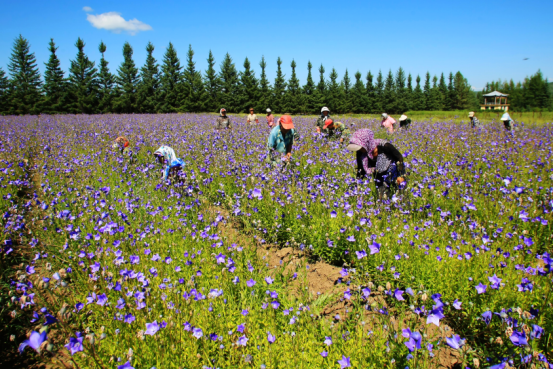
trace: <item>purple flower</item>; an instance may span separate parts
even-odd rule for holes
[[[360,251],[356,251],[356,253],[358,260],[359,260],[367,256],[367,254],[365,250],[364,249]]]
[[[216,260],[217,264],[225,263],[226,256],[220,253],[216,256]]]
[[[265,282],[269,285],[271,285],[274,281],[274,279],[273,279],[269,276],[265,278]]]
[[[326,358],[328,356],[328,352],[324,351],[319,354],[324,358]]]
[[[322,342],[328,346],[332,345],[333,341],[332,343],[332,338],[328,336],[326,336],[324,342]]]
[[[501,284],[502,279],[498,278],[495,274],[491,277],[488,277],[488,278],[491,284],[492,282],[491,288],[494,289],[499,289]]]
[[[244,348],[247,344],[248,338],[246,336],[242,336],[238,339],[237,344],[237,345],[242,346],[244,346]]]
[[[337,361],[341,368],[342,369],[346,368],[351,367],[351,362],[349,357],[346,357],[343,355],[341,360],[339,360]]]
[[[64,346],[70,351],[71,355],[73,355],[78,352],[83,351],[83,346],[82,344],[83,338],[80,332],[76,332],[76,338],[72,337],[70,337],[70,339],[69,343]]]
[[[276,339],[276,337],[269,332],[268,333],[267,339],[270,344],[274,343]]]
[[[515,330],[510,337],[511,342],[516,346],[527,345],[528,345],[527,338],[526,340],[526,335],[523,330],[520,332]]]
[[[271,304],[272,308],[274,309],[278,309],[280,305],[281,304],[277,301],[273,301]]]
[[[446,338],[446,343],[451,347],[454,349],[458,349],[457,350],[464,345],[465,341],[464,339],[461,339],[459,335],[453,335],[452,337]]]
[[[489,367],[488,369],[504,369],[506,367],[507,363],[506,362],[502,362],[504,363],[497,364]]]
[[[344,298],[348,300],[351,299],[351,292],[349,289],[345,291],[344,294]]]
[[[35,350],[35,351],[40,352],[40,347],[43,342],[47,340],[47,336],[45,331],[41,333],[34,331],[33,330],[28,340],[23,341],[20,345],[19,348],[20,353],[23,353],[24,349],[28,346]]]
[[[433,323],[434,324],[439,327],[440,321],[440,319],[444,318],[443,311],[443,310],[442,306],[431,311],[430,313],[427,317],[427,324]]]
[[[78,311],[82,310],[84,308],[84,304],[80,302],[75,305],[75,309]]]
[[[452,304],[453,307],[458,310],[461,310],[462,301],[461,303],[457,298]]]
[[[483,285],[481,282],[479,285],[475,287],[477,291],[478,294],[482,294],[486,292],[487,286],[488,285]]]
[[[191,331],[194,333],[191,335],[197,339],[201,339],[199,338],[203,337],[203,332],[201,328],[196,327]]]
[[[102,295],[98,295],[96,303],[97,304],[101,306],[103,306],[107,303],[108,299],[106,295],[107,294],[100,294]]]
[[[404,299],[402,295],[403,295],[404,291],[402,290],[396,289],[394,292],[394,297],[399,301],[404,301]]]
[[[354,236],[353,235],[349,235],[351,236],[347,237],[347,241],[351,242],[355,242],[356,241]]]
[[[336,211],[332,210],[330,214],[331,218],[336,218],[337,214]]]
[[[243,324],[241,324],[237,326],[237,331],[241,333],[243,333],[245,329],[245,325]]]
[[[35,272],[35,268],[32,266],[27,266],[26,269],[26,273],[30,275],[34,274]]]
[[[124,322],[130,324],[134,321],[135,321],[135,317],[130,313],[126,315],[125,314],[124,321]]]
[[[248,280],[246,284],[247,284],[248,287],[253,287],[256,283],[256,281],[252,279],[251,279],[249,280]]]
[[[128,360],[126,363],[117,367],[117,369],[134,369],[134,367],[132,367],[130,362]]]
[[[532,327],[533,328],[531,333],[530,334],[530,338],[533,339],[539,339],[542,335],[544,331],[544,329],[543,328],[539,326],[534,324]]]
[[[155,321],[151,323],[146,323],[146,330],[144,334],[149,335],[154,335],[158,332],[160,328],[157,322],[158,321]]]
[[[372,255],[378,253],[379,253],[381,245],[373,241],[374,242],[370,245],[369,246],[370,250],[370,254]]]
[[[482,318],[488,326],[492,318],[492,314],[491,311],[487,311],[482,314]]]

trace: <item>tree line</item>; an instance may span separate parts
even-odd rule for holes
[[[527,77],[521,82],[514,83],[512,79],[509,81],[499,81],[487,83],[480,95],[495,91],[499,91],[509,95],[508,99],[509,109],[517,112],[532,111],[553,111],[553,96],[551,92],[551,82],[550,84],[539,69],[536,74]]]
[[[208,67],[203,73],[195,67],[194,52],[190,46],[186,55],[186,62],[183,66],[173,45],[169,43],[160,64],[153,55],[154,47],[150,42],[146,47],[147,57],[144,65],[138,68],[133,59],[133,48],[128,42],[123,45],[123,61],[114,73],[110,70],[109,63],[105,58],[106,46],[102,41],[97,49],[101,56],[98,66],[85,52],[85,42],[79,37],[75,44],[77,51],[67,74],[61,69],[56,45],[51,38],[48,48],[50,55],[45,65],[44,79],[40,74],[35,56],[28,41],[20,35],[14,42],[7,73],[0,68],[0,114],[128,113],[216,112],[223,106],[230,112],[245,113],[252,107],[259,111],[269,108],[278,113],[305,114],[318,114],[322,106],[327,106],[335,113],[378,113],[385,112],[397,114],[408,111],[473,109],[478,107],[478,100],[467,80],[460,72],[432,76],[427,72],[422,82],[420,75],[414,79],[402,69],[384,74],[380,70],[376,76],[369,71],[364,78],[359,71],[351,77],[347,69],[341,79],[334,67],[326,78],[324,65],[318,68],[318,82],[314,80],[311,61],[307,64],[308,72],[306,84],[302,85],[296,74],[297,63],[292,59],[290,77],[286,80],[281,58],[277,59],[276,79],[271,84],[265,72],[267,64],[263,56],[260,62],[261,74],[256,76],[247,57],[244,61],[243,70],[239,71],[230,55],[226,54],[218,70],[212,53],[207,57]]]

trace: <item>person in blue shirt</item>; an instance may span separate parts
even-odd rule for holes
[[[176,157],[174,150],[170,147],[163,145],[154,152],[154,156],[155,156],[159,163],[165,165],[164,172],[162,180],[167,180],[170,176],[174,176],[183,166],[184,168],[185,162],[181,159]]]
[[[290,161],[292,153],[292,148],[294,140],[297,136],[292,119],[290,115],[284,115],[280,117],[277,125],[272,129],[268,138],[267,147],[268,152],[266,161],[276,166],[278,156],[284,154],[284,156],[281,160],[286,164]]]

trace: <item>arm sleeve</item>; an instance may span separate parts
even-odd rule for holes
[[[398,170],[400,175],[405,175],[404,160],[402,154],[390,143],[386,143],[385,145],[381,146],[379,146],[379,152],[382,148],[382,152],[386,155],[391,159],[392,159],[394,163],[399,163],[398,166]]]
[[[170,169],[170,165],[166,165],[164,172],[163,179],[164,180],[166,180],[167,179],[171,168]]]

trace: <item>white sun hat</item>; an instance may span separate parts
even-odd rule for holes
[[[270,107],[269,109],[268,107],[266,110],[267,113],[270,113],[271,111]]]
[[[358,150],[362,149],[362,146],[350,143],[347,147],[346,145],[346,149],[353,152],[360,151]]]
[[[399,121],[403,121],[407,119],[407,117],[404,113],[399,119]]]
[[[508,113],[504,113],[501,118],[501,121],[507,121],[511,120],[511,118],[509,114]]]
[[[382,113],[381,117],[382,115],[382,118],[386,119],[388,116],[388,114],[386,113]]]
[[[475,113],[471,111],[470,113],[469,111],[469,117],[474,117]]]
[[[327,107],[323,107],[321,110],[321,114],[322,113],[325,111],[330,112],[330,111]]]

